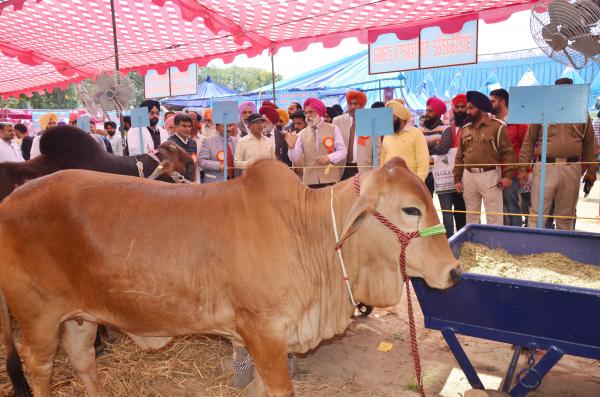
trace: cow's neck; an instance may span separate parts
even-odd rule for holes
[[[107,154],[98,161],[98,171],[116,174],[135,176],[139,176],[139,173],[137,165],[137,161],[140,161],[143,165],[143,171],[145,178],[152,174],[158,164],[150,156],[146,154],[134,156],[119,156]]]
[[[306,254],[311,256],[302,259],[304,263],[311,263],[318,268],[313,275],[313,282],[320,288],[315,288],[314,300],[319,308],[312,313],[306,313],[306,317],[300,321],[303,327],[316,327],[309,331],[313,333],[313,340],[309,342],[312,346],[302,346],[302,350],[315,347],[320,340],[327,339],[343,332],[349,324],[354,310],[344,281],[337,253],[335,249],[336,241],[333,230],[330,201],[330,188],[306,191],[306,203],[305,226],[306,234],[309,238],[310,248]],[[338,229],[338,233],[342,232],[343,222],[356,198],[352,184],[347,182],[342,182],[334,187],[334,206]],[[356,256],[357,250],[356,245],[348,240],[343,249],[343,255],[347,273],[351,283],[356,279],[359,260]],[[318,313],[319,319],[314,318],[314,313]]]

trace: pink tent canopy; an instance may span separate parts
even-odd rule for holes
[[[368,43],[370,29],[385,29],[400,25],[409,29],[407,35],[414,34],[418,24],[438,24],[445,33],[457,32],[463,25],[444,21],[450,16],[474,14],[487,22],[502,21],[514,12],[531,7],[531,0],[483,0],[450,2],[446,0],[263,0],[259,2],[234,0],[114,0],[121,71],[136,71],[144,75],[151,68],[163,73],[169,66],[185,67],[194,62],[201,66],[218,57],[228,64],[238,55],[256,56],[266,49],[275,54],[279,48],[290,46],[296,51],[303,51],[310,43],[319,42],[331,48],[347,37],[357,37],[361,43]],[[0,93],[3,97],[61,87],[114,68],[114,55],[110,0],[6,0],[0,3]]]

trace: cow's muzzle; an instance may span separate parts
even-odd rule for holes
[[[459,265],[457,267],[452,269],[450,272],[451,282],[452,280],[453,285],[457,285],[460,280],[462,275],[462,271]]]

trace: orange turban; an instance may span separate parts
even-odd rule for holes
[[[285,126],[289,121],[289,115],[287,111],[283,109],[277,109],[280,119],[283,123]]]
[[[202,116],[203,119],[208,119],[212,120],[212,110],[211,108],[208,108],[204,109]]]
[[[349,102],[353,100],[357,101],[357,102],[361,108],[364,108],[367,102],[367,97],[365,93],[358,91],[352,90],[347,93],[346,98],[347,102]]]

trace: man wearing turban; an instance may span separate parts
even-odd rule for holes
[[[437,155],[443,155],[447,154],[452,144],[451,126],[443,124],[442,117],[447,112],[446,104],[440,99],[436,97],[430,97],[426,103],[426,112],[423,117],[421,129],[427,141],[430,156]],[[435,185],[433,176],[430,172],[425,182],[432,195],[433,195]]]
[[[155,100],[145,100],[140,104],[140,108],[147,108],[149,118],[150,126],[144,127],[131,128],[127,133],[127,140],[128,154],[131,156],[143,154],[157,150],[160,144],[169,139],[169,134],[167,130],[162,127],[158,126],[158,124],[160,117],[160,103]]]
[[[409,169],[415,173],[423,182],[429,171],[429,157],[427,143],[423,134],[420,130],[410,125],[409,121],[411,117],[410,111],[400,102],[392,100],[386,103],[385,106],[391,108],[393,113],[393,120],[394,134],[385,136],[383,140],[381,152],[381,166],[394,157],[401,157],[406,163]]]
[[[288,155],[288,147],[285,141],[285,134],[284,127],[288,124],[289,120],[289,115],[287,111],[283,109],[276,109],[279,117],[277,121],[273,132],[275,140],[275,154],[277,159],[283,162],[288,166],[292,166],[292,163]]]
[[[452,127],[442,121],[442,116],[446,113],[447,109],[446,104],[440,99],[436,97],[430,97],[426,103],[426,111],[424,120],[421,128],[427,141],[429,153],[433,160],[434,164],[444,164],[444,160],[448,161],[448,156],[454,157],[455,151],[450,151],[452,144]],[[453,192],[446,187],[448,181],[442,172],[435,174],[430,172],[425,182],[432,195],[436,185],[444,190],[437,192],[440,208],[445,211],[451,211],[453,204]],[[443,211],[442,216],[444,225],[446,229],[446,234],[449,239],[454,233],[454,222],[452,213]]]
[[[339,181],[342,175],[342,168],[332,167],[336,165],[345,165],[347,152],[343,137],[338,127],[333,124],[325,123],[326,107],[324,103],[316,98],[309,98],[304,103],[304,111],[308,125],[298,135],[287,133],[285,138],[289,148],[288,155],[292,162],[298,162],[304,155],[304,165],[303,182],[310,187],[317,188],[331,185]]]
[[[249,125],[247,121],[248,117],[252,114],[256,113],[257,111],[256,105],[250,101],[246,101],[239,104],[238,109],[239,118],[240,120],[238,124],[239,134],[238,134],[241,138],[249,134]]]
[[[467,100],[466,112],[469,123],[463,126],[455,161],[454,174],[456,190],[463,193],[467,212],[471,211],[475,213],[467,213],[467,223],[480,223],[481,201],[485,205],[487,224],[503,225],[503,204],[502,189],[510,187],[514,173],[514,166],[510,165],[515,162],[514,152],[504,122],[490,117],[489,114],[492,110],[492,103],[486,95],[476,91],[469,91],[466,96]],[[500,164],[507,164],[500,169]]]
[[[373,164],[373,138],[369,137],[360,137],[356,135],[355,113],[357,109],[363,109],[367,102],[367,97],[365,93],[352,90],[347,93],[346,98],[348,108],[348,112],[333,119],[333,124],[339,128],[344,139],[344,143],[347,148],[346,167],[341,179],[344,180],[353,177],[356,173],[367,171]],[[377,155],[379,156],[381,149],[381,142],[379,138],[375,138],[377,149]]]
[[[47,129],[57,126],[58,122],[58,114],[51,112],[42,115],[39,120],[39,123],[41,130],[34,138],[32,144],[30,158],[31,159],[35,158],[41,154],[40,149],[40,141],[41,137]]]
[[[592,123],[588,115],[587,123],[553,124],[548,126],[548,131],[546,161],[551,165],[546,167],[543,214],[552,214],[551,206],[554,202],[554,216],[575,216],[581,182],[582,165],[580,161],[584,162],[583,169],[585,173],[582,179],[589,184],[593,184],[596,180],[596,174],[598,169],[597,158],[597,150]],[[541,153],[543,129],[541,124],[531,124],[521,147],[519,162],[519,180],[522,187],[526,182],[529,165],[533,159],[537,157],[537,161],[533,167],[531,186],[531,205],[528,220],[528,227],[535,227],[537,223],[537,217],[540,203],[539,198],[541,183]],[[575,226],[573,218],[555,218],[556,228],[563,230],[573,230]],[[555,81],[555,85],[573,85],[573,80],[569,78],[561,78]],[[545,227],[551,226],[551,222],[547,222]]]
[[[202,114],[202,117],[203,121],[201,134],[203,138],[207,138],[216,134],[217,134],[217,132],[213,123],[212,114],[212,109],[208,108],[205,108]]]

